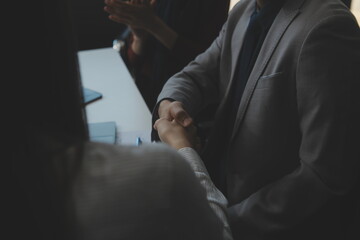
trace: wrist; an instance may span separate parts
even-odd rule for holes
[[[163,21],[157,16],[155,16],[153,21],[149,25],[149,29],[148,31],[160,42],[164,45],[167,49],[172,50],[175,44],[178,37],[178,34]]]
[[[162,22],[161,18],[154,14],[150,19],[151,20],[147,22],[147,26],[146,27],[147,31],[153,35],[154,37],[159,31],[159,27],[162,25],[163,21]]]
[[[190,142],[182,140],[178,140],[180,141],[175,141],[170,144],[168,144],[177,150],[179,150],[185,148],[193,148],[193,147]]]
[[[143,51],[143,44],[144,46],[143,40],[139,38],[134,36],[133,39],[132,44],[131,42],[131,47],[133,52],[138,55],[142,55],[141,54]]]

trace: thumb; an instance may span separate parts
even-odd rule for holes
[[[153,128],[157,131],[158,130],[158,126],[162,124],[160,123],[165,119],[167,118],[160,118],[156,120],[153,126]]]
[[[181,105],[177,105],[177,106],[171,109],[171,116],[180,124],[184,127],[187,127],[191,125],[192,123],[192,119],[187,112],[183,109]]]
[[[151,7],[155,7],[157,0],[150,0],[150,5]]]

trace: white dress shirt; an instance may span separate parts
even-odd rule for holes
[[[226,212],[227,205],[228,203],[226,198],[221,192],[213,183],[209,175],[203,162],[195,150],[191,148],[182,148],[178,150],[178,151],[183,158],[188,162],[195,174],[198,179],[199,179],[200,183],[204,188],[206,192],[206,196],[210,206],[218,217],[220,218],[224,225],[223,234],[223,240],[231,240],[233,239],[227,217]]]

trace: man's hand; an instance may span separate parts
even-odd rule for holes
[[[154,8],[156,4],[156,0],[132,0],[129,2],[124,2],[120,0],[104,0],[106,5],[104,8],[105,11],[109,13],[109,19],[116,22],[128,25],[133,31],[134,35],[139,40],[144,40],[143,38],[149,33],[162,43],[165,47],[172,50],[178,37],[178,33],[176,32],[163,21],[160,17],[155,14]],[[139,47],[135,47],[136,50]],[[141,49],[138,50],[141,52]]]
[[[198,137],[197,137],[195,125],[191,125],[186,128],[179,124],[175,119],[171,120],[164,118],[160,118],[155,122],[154,127],[158,132],[161,141],[167,144],[176,149],[180,149],[186,147],[190,147],[196,150],[200,148],[200,142]]]
[[[132,29],[136,31],[143,30],[147,31],[150,29],[152,29],[155,24],[156,15],[153,8],[156,2],[155,0],[133,0],[129,2],[124,2],[120,0],[105,0],[105,5],[104,10],[109,13],[109,19],[116,22],[128,25]]]
[[[169,121],[175,120],[178,123],[183,127],[189,127],[193,122],[192,118],[189,115],[184,109],[182,103],[178,101],[176,101],[172,102],[168,100],[164,100],[160,103],[158,111],[159,117],[160,119],[163,118],[168,120]]]

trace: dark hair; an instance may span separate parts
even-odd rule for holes
[[[16,113],[12,115],[15,128],[13,135],[20,137],[12,142],[12,178],[13,188],[12,211],[17,220],[14,233],[18,239],[23,236],[39,239],[70,239],[71,225],[71,215],[66,214],[69,210],[68,193],[72,181],[81,163],[81,146],[88,138],[85,110],[82,101],[82,95],[77,54],[77,45],[70,0],[52,0],[50,1],[32,1],[33,6],[28,10],[30,14],[23,18],[22,28],[25,38],[26,46],[23,50],[18,70],[25,73],[20,77],[15,74],[12,80],[15,84],[12,89],[17,98],[12,107]],[[69,146],[78,146],[78,157],[72,162],[61,161],[61,157],[54,160],[54,156],[61,155]]]

